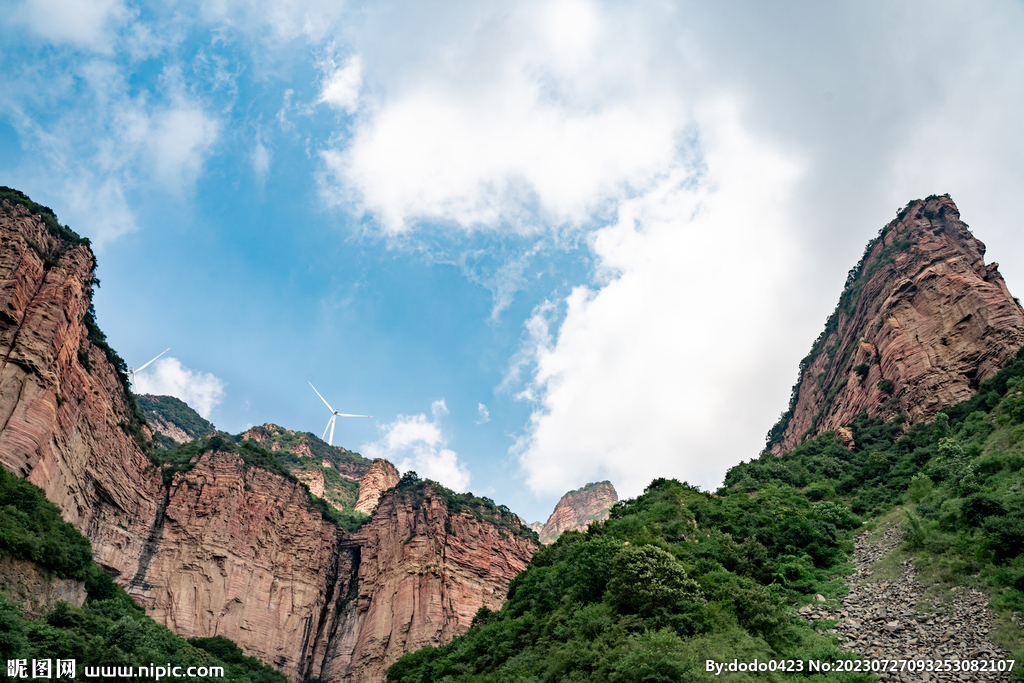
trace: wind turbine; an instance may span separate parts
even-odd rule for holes
[[[151,360],[137,369],[129,367],[129,373],[131,385],[134,393],[136,388],[136,384],[135,379],[136,374],[152,363],[165,353],[170,350],[170,348],[166,349]]]
[[[329,446],[332,445],[335,421],[337,417],[373,417],[366,415],[344,414],[332,408],[323,397],[310,382],[308,382],[313,389],[332,413],[332,414],[325,428],[322,440],[327,436],[328,430],[330,430],[330,436],[326,439]]]

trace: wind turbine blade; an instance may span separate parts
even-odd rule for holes
[[[332,415],[331,422],[331,429],[330,436],[328,440],[328,446],[332,445],[335,425],[335,422],[337,415]]]
[[[363,417],[370,418],[374,416],[365,415],[345,414],[339,413],[335,413],[336,416],[345,417]]]
[[[333,414],[334,410],[327,402],[319,393],[312,384],[308,381],[311,387],[321,399],[325,404],[332,412]]]
[[[165,353],[170,350],[169,346],[168,349],[166,349],[151,360],[137,369],[136,368],[135,373],[139,372],[152,363]]]
[[[328,422],[322,435],[321,440],[325,440],[327,435],[328,430],[332,425],[334,423],[335,417],[332,415]]]

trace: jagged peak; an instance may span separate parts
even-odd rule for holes
[[[789,406],[766,437],[767,448],[778,454],[791,449],[805,437],[847,424],[858,411],[885,418],[907,413],[909,423],[927,419],[945,406],[967,398],[981,380],[991,376],[1024,342],[1024,318],[1020,307],[1010,295],[995,264],[984,265],[985,245],[972,234],[950,195],[935,195],[909,202],[868,244],[860,261],[850,271],[837,304],[807,356],[800,362],[798,380],[791,394]]]

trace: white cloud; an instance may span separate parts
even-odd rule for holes
[[[264,143],[261,135],[257,140],[251,158],[253,169],[257,177],[261,179],[265,178],[269,170],[271,158],[270,152]]]
[[[321,86],[320,94],[317,103],[325,103],[334,108],[351,114],[357,110],[362,77],[362,68],[359,54],[347,59],[339,68],[331,59],[322,66],[325,73]]]
[[[481,403],[478,403],[478,412],[479,418],[476,422],[476,424],[482,424],[486,423],[490,421],[490,417],[489,412],[485,404]]]
[[[212,374],[188,369],[177,358],[167,357],[154,362],[151,370],[145,370],[136,375],[136,391],[141,394],[166,395],[174,396],[185,402],[205,418],[209,418],[211,411],[224,399],[226,383]]]
[[[116,29],[131,19],[133,14],[122,0],[28,0],[14,10],[38,35],[54,43],[66,43],[104,53],[112,53]]]
[[[596,232],[591,247],[610,279],[602,288],[577,287],[565,301],[566,313],[554,339],[549,334],[553,304],[540,306],[528,325],[524,353],[510,371],[521,372],[526,361],[535,363],[524,397],[538,401],[526,432],[514,448],[532,490],[542,494],[557,494],[586,482],[610,477],[623,496],[635,496],[656,476],[673,476],[706,486],[717,484],[730,462],[724,455],[739,449],[756,455],[777,407],[763,399],[790,379],[791,368],[779,369],[772,361],[786,335],[764,333],[780,318],[779,296],[788,293],[785,273],[796,264],[798,251],[787,223],[786,202],[800,174],[800,162],[760,142],[743,129],[734,107],[723,103],[699,115],[704,126],[705,178],[694,183],[694,168],[678,167],[651,191],[621,204],[616,222]]]
[[[390,234],[405,232],[417,220],[450,221],[464,228],[507,226],[524,233],[536,231],[538,222],[570,226],[587,220],[610,198],[648,184],[671,162],[687,119],[683,98],[675,91],[647,88],[634,72],[618,65],[621,37],[598,20],[593,3],[574,0],[556,3],[523,3],[510,8],[489,6],[477,23],[458,39],[448,34],[427,53],[410,56],[419,61],[402,64],[403,73],[374,95],[373,105],[359,122],[350,141],[323,150],[325,196],[330,203],[347,203],[355,191],[366,210],[377,216]],[[500,13],[500,21],[486,11]]]
[[[446,447],[447,440],[437,419],[449,412],[442,398],[431,405],[433,420],[429,420],[425,414],[408,416],[400,415],[392,422],[382,427],[383,436],[379,440],[361,445],[361,452],[369,458],[384,458],[394,463],[401,472],[414,470],[422,477],[432,479],[458,492],[467,491],[470,484],[471,476],[466,466],[460,462],[456,452]]]

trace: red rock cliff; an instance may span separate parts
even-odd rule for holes
[[[912,202],[868,246],[863,261],[851,272],[841,300],[809,355],[805,358],[790,408],[769,434],[768,447],[776,454],[786,453],[807,437],[848,424],[861,410],[884,419],[905,411],[909,424],[930,420],[941,409],[972,396],[981,381],[987,379],[1024,344],[1024,312],[1010,294],[995,264],[984,264],[985,245],[972,235],[949,196],[933,197]]]
[[[608,519],[610,507],[618,501],[617,493],[610,481],[604,481],[597,483],[592,483],[563,495],[546,523],[539,533],[541,543],[546,545],[554,542],[563,533],[570,530],[583,531],[593,522]]]
[[[176,473],[168,487],[129,430],[139,426],[130,409],[125,377],[115,367],[116,358],[102,342],[92,343],[84,319],[89,309],[94,261],[89,245],[19,206],[3,203],[0,220],[0,463],[36,484],[92,542],[97,563],[107,569],[159,620],[184,636],[226,635],[246,651],[283,670],[293,681],[316,675],[330,681],[381,682],[387,666],[414,647],[447,642],[467,629],[478,607],[499,608],[510,580],[525,567],[537,544],[469,512],[451,512],[441,496],[385,493],[370,521],[354,535],[347,535],[310,507],[306,490],[288,478],[246,465],[236,453],[209,451],[196,457],[189,471]],[[355,476],[360,463],[354,454],[327,464],[352,463],[341,475]]]
[[[159,474],[123,426],[133,421],[126,405],[126,385],[100,347],[90,341],[84,320],[90,305],[94,259],[88,244],[54,235],[38,213],[33,215],[22,206],[5,202],[0,207],[0,463],[44,490],[48,498],[61,508],[65,517],[91,540],[96,562],[124,581],[134,574],[151,521],[156,515],[161,488]]]
[[[258,468],[248,468],[236,453],[210,452],[202,454],[189,472],[176,474],[167,494],[164,512],[155,522],[138,574],[129,587],[155,619],[185,637],[222,635],[236,641],[244,651],[274,665],[295,681],[312,676],[329,681],[382,682],[387,667],[406,653],[423,646],[443,644],[467,630],[479,607],[500,608],[510,579],[523,570],[537,547],[530,539],[467,512],[453,513],[428,485],[413,493],[391,490],[382,497],[370,522],[349,536],[309,508],[306,492],[300,485]]]

